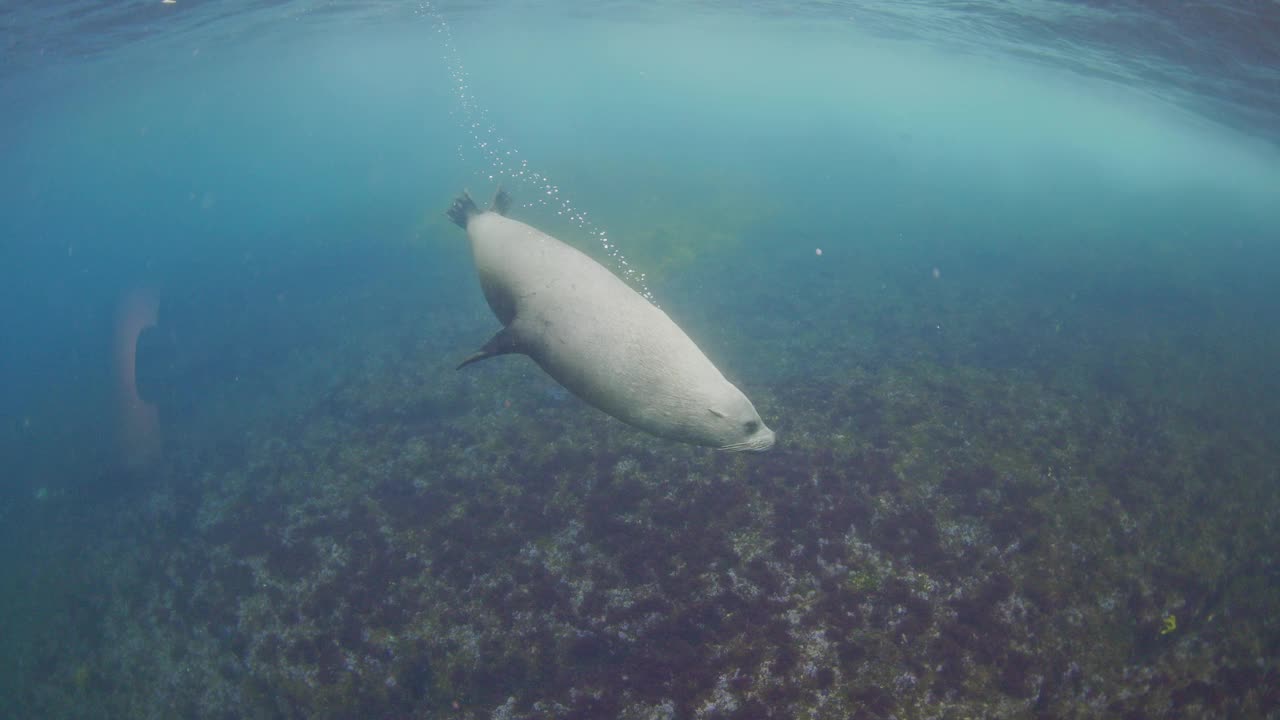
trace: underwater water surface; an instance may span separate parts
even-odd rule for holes
[[[1276,717],[1280,712],[1280,85],[1280,7],[1274,3],[808,2],[61,2],[0,4],[0,716],[23,717],[633,718]],[[501,328],[482,295],[465,235],[443,213],[464,188],[482,202],[502,186],[515,198],[510,214],[586,252],[662,308],[753,403],[778,440],[765,454],[725,453],[648,436],[578,400],[523,356],[454,369]]]

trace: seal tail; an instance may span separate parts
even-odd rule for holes
[[[465,229],[470,218],[475,215],[480,214],[480,211],[466,190],[454,201],[452,205],[446,213],[451,220],[460,227]]]
[[[506,217],[511,205],[512,199],[510,195],[506,190],[499,186],[493,199],[491,207],[491,211],[499,214]]]

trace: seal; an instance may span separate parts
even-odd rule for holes
[[[504,354],[525,354],[574,395],[617,419],[662,438],[731,451],[764,451],[774,445],[775,433],[766,426],[748,398],[723,375],[688,336],[665,313],[588,255],[526,224],[507,217],[510,196],[500,188],[489,211],[481,211],[465,191],[446,214],[467,233],[481,287],[492,312],[504,326],[489,342],[459,365],[459,369],[477,361]]]

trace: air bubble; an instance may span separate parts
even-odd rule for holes
[[[652,296],[644,281],[644,273],[635,273],[615,244],[611,242],[606,233],[589,221],[587,212],[576,209],[568,199],[562,196],[559,186],[552,183],[548,177],[529,168],[528,161],[520,157],[518,170],[511,170],[502,158],[520,154],[519,148],[508,148],[506,139],[498,134],[497,128],[489,119],[487,111],[478,103],[469,86],[468,77],[452,37],[451,29],[444,17],[428,0],[424,0],[419,6],[419,13],[431,19],[435,33],[442,38],[444,54],[441,58],[453,83],[459,114],[450,109],[450,116],[460,117],[460,125],[470,136],[474,150],[487,160],[491,170],[488,179],[511,178],[544,191],[539,195],[535,195],[530,204],[545,208],[552,207],[547,198],[555,198],[558,202],[557,216],[568,216],[581,231],[596,238],[624,277],[632,282],[643,296],[652,301]],[[461,144],[458,148],[459,156],[465,161],[466,149]]]

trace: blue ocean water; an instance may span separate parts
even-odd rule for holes
[[[1101,716],[1267,717],[1280,711],[1275,563],[1280,402],[1280,5],[1262,0],[1202,4],[1130,2],[449,3],[145,1],[0,5],[0,524],[5,558],[0,573],[0,705],[17,717],[790,717]],[[452,369],[499,329],[480,292],[464,235],[443,213],[463,188],[486,199],[501,185],[516,198],[512,215],[587,251],[664,309],[754,402],[779,442],[766,456],[733,456],[650,438],[577,401],[522,357]]]

